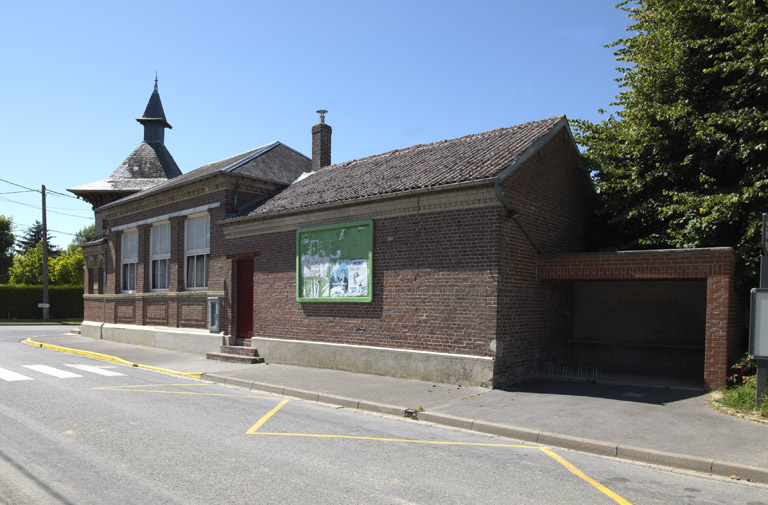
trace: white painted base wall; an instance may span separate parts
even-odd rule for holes
[[[492,387],[494,358],[463,355],[374,347],[253,337],[250,346],[257,348],[260,355],[269,363],[287,364],[319,368],[325,368],[453,384]]]
[[[84,321],[81,326],[81,335],[96,339],[102,338],[108,340],[123,343],[168,349],[198,354],[204,354],[210,352],[220,352],[220,346],[225,344],[229,337],[219,333],[211,333],[207,330],[145,326],[121,324],[103,324],[99,322]]]
[[[319,368],[325,368],[443,383],[492,387],[494,358],[409,350],[253,337],[251,344],[267,362]],[[198,354],[220,351],[220,345],[234,344],[234,338],[222,333],[211,333],[205,330],[117,324],[104,324],[85,320],[80,327],[82,336],[130,344],[168,349]]]

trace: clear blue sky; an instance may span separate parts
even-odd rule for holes
[[[173,129],[166,131],[166,144],[183,172],[278,140],[309,156],[311,152],[310,128],[318,120],[316,109],[329,109],[327,121],[333,128],[332,162],[346,161],[409,146],[462,136],[562,114],[574,119],[601,120],[596,110],[607,107],[618,91],[614,56],[605,45],[627,34],[628,17],[614,7],[616,0],[394,1],[159,1],[30,1],[1,3],[0,40],[3,77],[0,81],[3,120],[0,126],[0,178],[38,190],[42,184],[57,192],[107,177],[143,139],[140,118],[151,94],[156,70],[164,109]],[[93,222],[89,204],[52,194],[48,199],[49,212],[47,221],[56,245],[66,247],[74,233]],[[41,216],[39,193],[11,193],[22,189],[0,181],[0,213],[13,218],[19,236]]]

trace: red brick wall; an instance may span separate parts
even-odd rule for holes
[[[538,277],[542,280],[573,280],[670,279],[689,279],[700,278],[707,279],[707,304],[706,313],[704,382],[710,389],[724,388],[728,364],[737,359],[740,348],[744,325],[742,304],[735,290],[734,279],[736,260],[733,251],[729,248],[711,249],[647,251],[542,256],[538,258]]]
[[[296,302],[295,230],[232,241],[227,247],[231,252],[260,251],[254,259],[254,336],[399,348],[474,355],[488,355],[496,332],[498,241],[501,218],[498,207],[443,212],[374,220],[373,301],[369,303],[300,303]]]
[[[109,297],[106,307],[106,322],[143,325],[197,328],[207,328],[207,291],[184,292],[184,216],[170,218],[171,230],[171,247],[169,293],[184,293],[177,296],[154,297],[150,292],[149,240],[151,224],[139,225],[139,262],[137,270],[136,295],[121,293],[120,258],[122,232],[108,232],[107,273],[107,284],[105,293],[118,296]],[[221,227],[216,223],[232,211],[232,189],[163,205],[149,210],[126,215],[111,219],[107,224],[111,228],[209,204],[220,203],[219,207],[208,210],[211,221],[211,247],[209,291],[228,291],[230,262],[226,258],[226,251],[222,250],[223,238]],[[105,300],[98,298],[85,298],[85,320],[101,321],[105,319]],[[222,302],[221,324],[229,324],[230,305],[226,295]],[[241,194],[239,198],[241,204],[255,196],[250,194]]]
[[[537,252],[513,219],[504,217],[500,238],[501,260],[499,280],[499,304],[497,346],[494,383],[514,382],[545,371],[550,364],[562,364],[568,360],[570,352],[567,340],[573,333],[572,320],[573,295],[570,283],[541,283],[536,279]],[[535,241],[546,252],[561,252],[582,250],[584,246],[584,232],[589,217],[587,204],[590,190],[586,174],[578,168],[576,150],[566,132],[562,130],[535,155],[520,166],[502,185],[502,190],[516,210]]]

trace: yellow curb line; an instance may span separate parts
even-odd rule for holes
[[[198,379],[201,379],[204,373],[188,373],[167,369],[140,364],[127,361],[121,358],[94,352],[86,351],[37,342],[32,339],[36,337],[30,337],[21,342],[34,347],[39,347],[79,355],[110,362],[166,373]]]

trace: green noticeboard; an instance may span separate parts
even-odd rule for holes
[[[373,220],[366,220],[321,226],[297,229],[297,302],[368,302],[372,301],[373,281]]]

